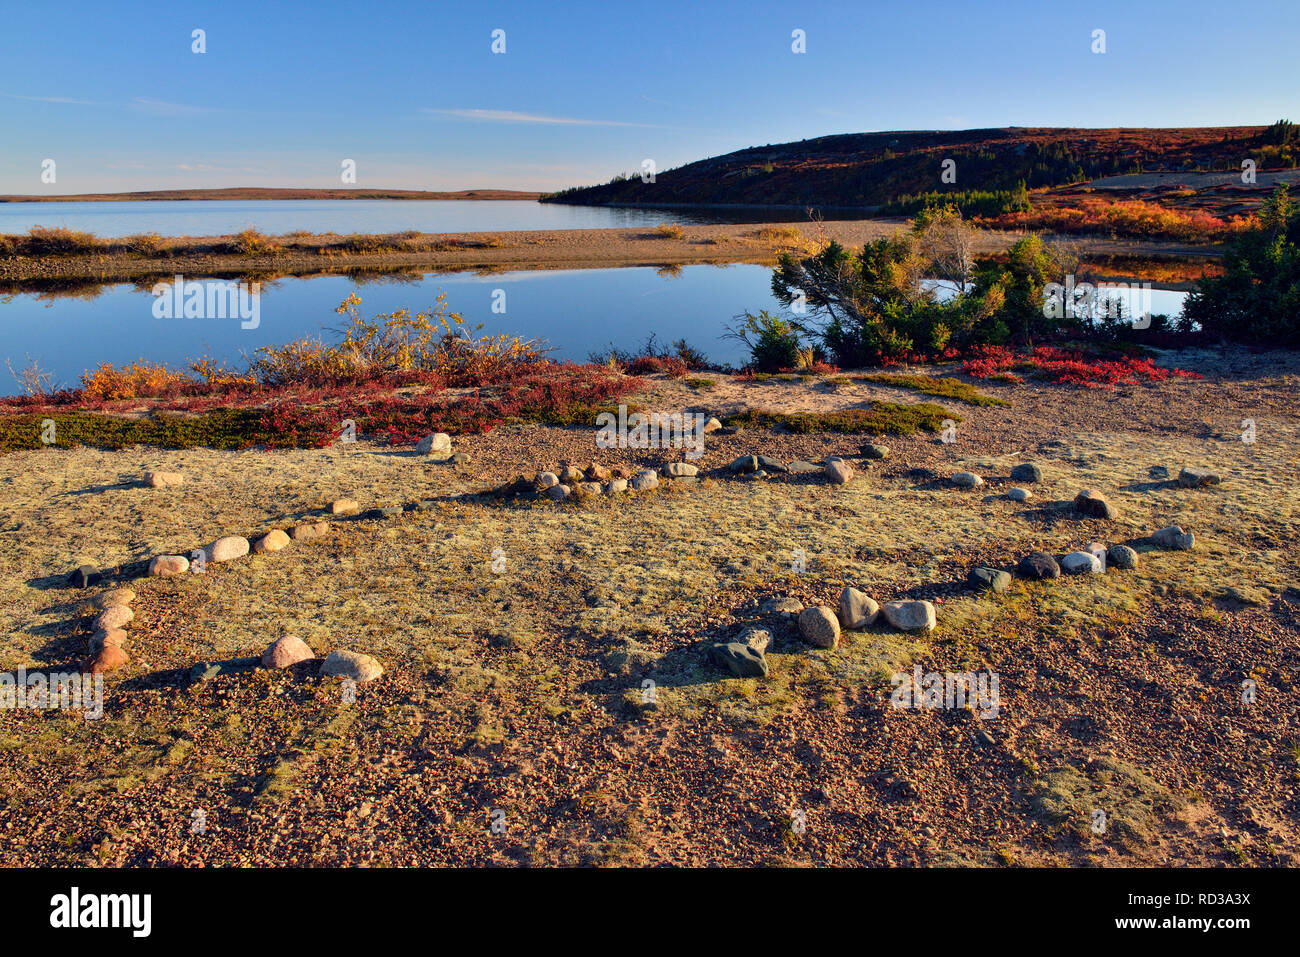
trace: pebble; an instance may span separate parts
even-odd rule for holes
[[[1031,492],[1024,488],[1016,487],[1011,489],[1006,493],[1009,500],[1020,502],[1027,502],[1031,497]]]
[[[983,479],[975,473],[969,472],[960,472],[951,475],[951,482],[958,487],[970,489],[975,488],[984,484]]]
[[[1011,583],[1011,575],[1004,571],[984,566],[977,566],[969,572],[967,580],[968,586],[975,590],[990,590],[997,593],[1002,593],[1007,591]]]
[[[330,653],[322,664],[320,671],[321,676],[351,678],[359,683],[366,683],[383,675],[383,668],[376,659],[369,655],[347,651],[336,650]]]
[[[450,460],[453,465],[465,465],[470,463],[471,459],[468,453],[461,451],[453,454]]]
[[[151,560],[148,571],[151,576],[166,577],[183,574],[189,570],[190,564],[188,557],[177,555],[158,555]]]
[[[1117,514],[1115,510],[1101,494],[1089,489],[1084,489],[1078,493],[1074,500],[1075,509],[1091,517],[1106,519],[1114,519]]]
[[[929,601],[917,600],[902,600],[884,603],[881,610],[887,622],[894,628],[905,631],[930,631],[936,627],[936,612],[933,604]]]
[[[847,483],[853,478],[854,474],[852,467],[846,462],[839,460],[830,460],[825,467],[825,473],[827,477],[833,484],[842,485]]]
[[[853,586],[845,585],[839,599],[839,613],[841,622],[845,628],[858,629],[867,627],[874,623],[879,613],[879,605],[875,600]]]
[[[1064,555],[1059,564],[1062,571],[1067,574],[1100,573],[1104,570],[1100,559],[1091,552],[1083,551],[1077,551]]]
[[[822,606],[806,607],[798,616],[798,625],[801,636],[812,646],[824,648],[835,648],[840,640],[841,631],[839,621],[832,609]]]
[[[259,554],[277,552],[290,544],[290,538],[283,530],[275,529],[268,533],[257,541],[253,546],[252,551]]]
[[[282,669],[315,657],[314,652],[303,640],[294,636],[287,635],[280,638],[269,646],[263,654],[261,660],[261,667],[271,669]]]
[[[1010,474],[1010,478],[1014,481],[1021,481],[1033,483],[1041,483],[1043,480],[1043,471],[1041,467],[1034,463],[1020,463],[1013,467]]]
[[[181,473],[162,471],[148,472],[144,474],[144,482],[149,486],[154,488],[178,486],[183,484],[184,477]]]
[[[1041,580],[1046,579],[1053,579],[1059,577],[1061,570],[1059,565],[1053,556],[1045,552],[1039,551],[1034,551],[1021,560],[1017,566],[1017,574],[1024,578]]]

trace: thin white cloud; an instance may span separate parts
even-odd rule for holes
[[[6,98],[34,102],[41,102],[59,104],[96,106],[105,104],[94,101],[89,101],[78,99],[63,97],[31,96],[4,93],[0,93],[0,95]]]
[[[421,111],[433,115],[451,116],[456,118],[491,122],[587,126],[643,127],[645,124],[540,115],[507,110],[463,109],[425,109]]]

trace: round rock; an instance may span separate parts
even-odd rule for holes
[[[867,627],[874,623],[879,612],[879,604],[863,592],[847,584],[842,591],[839,600],[839,617],[845,628],[858,629]]]
[[[934,605],[930,601],[916,600],[889,601],[882,606],[881,611],[888,623],[894,628],[904,631],[929,631],[934,629],[937,623]]]
[[[314,652],[305,642],[294,636],[286,635],[271,644],[262,655],[261,664],[263,668],[274,669],[282,669],[315,657]]]
[[[347,651],[332,651],[322,664],[320,674],[327,677],[345,677],[363,683],[376,679],[383,674],[383,669],[376,659],[369,655]]]
[[[824,648],[835,648],[839,641],[841,632],[839,621],[832,609],[822,606],[814,606],[803,610],[798,616],[798,626],[801,636],[812,646]]]
[[[1039,580],[1046,579],[1053,579],[1059,577],[1061,569],[1054,557],[1046,552],[1035,551],[1027,555],[1018,563],[1016,571],[1023,578]]]

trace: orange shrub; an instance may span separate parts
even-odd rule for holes
[[[102,400],[173,396],[180,393],[192,380],[182,372],[170,369],[162,364],[153,364],[141,360],[119,369],[107,361],[92,372],[84,374],[81,378],[83,388],[89,396]]]

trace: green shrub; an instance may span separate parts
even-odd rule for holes
[[[801,342],[799,330],[791,323],[762,309],[756,316],[747,311],[739,325],[729,331],[726,336],[740,341],[749,349],[751,366],[756,371],[769,373],[798,367],[801,363],[800,350]]]

